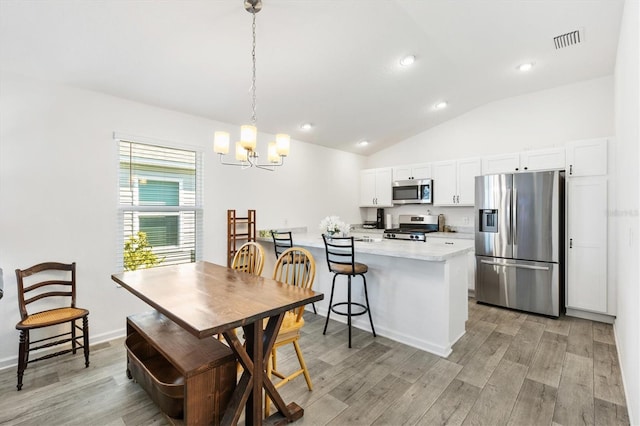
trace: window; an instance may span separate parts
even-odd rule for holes
[[[123,140],[119,140],[119,210],[118,235],[120,236],[118,260],[120,269],[128,270],[165,265],[193,262],[200,259],[199,242],[202,234],[201,217],[201,155],[197,152]],[[141,243],[140,237],[145,239],[146,243]]]

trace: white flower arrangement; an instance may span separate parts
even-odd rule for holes
[[[338,216],[332,215],[334,216],[328,216],[321,220],[319,227],[323,234],[331,236],[340,236],[347,235],[350,229],[350,225],[340,220]]]

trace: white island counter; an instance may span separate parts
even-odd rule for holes
[[[465,324],[468,314],[467,253],[473,250],[473,242],[465,239],[441,241],[435,238],[425,243],[410,241],[386,240],[371,242],[356,242],[356,261],[367,264],[370,269],[366,275],[369,299],[374,325],[378,334],[446,358],[451,352],[451,347],[465,332]],[[326,317],[333,276],[327,266],[323,241],[319,233],[309,234],[293,234],[294,245],[307,248],[313,255],[316,261],[316,276],[313,289],[325,294],[324,300],[315,304],[319,314]],[[268,276],[276,262],[271,239],[260,238],[267,251],[267,260],[264,271]],[[336,280],[334,302],[346,301],[346,277],[340,275]],[[352,301],[364,302],[363,289],[360,276],[352,280]],[[370,332],[369,319],[365,316],[352,317],[352,325]],[[332,314],[330,318],[346,323],[346,317]]]

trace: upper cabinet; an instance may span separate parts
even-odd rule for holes
[[[482,158],[482,170],[484,175],[504,173],[512,173],[519,170],[520,164],[520,155],[517,153],[513,153],[509,154],[503,154],[490,156]]]
[[[529,171],[563,169],[565,168],[566,156],[566,152],[565,148],[551,148],[540,150],[528,151],[520,153],[520,171]]]
[[[392,199],[392,168],[380,168],[378,169],[370,169],[362,170],[360,174],[360,207],[389,207],[393,206]]]
[[[509,173],[531,171],[561,169],[565,168],[565,148],[551,148],[542,150],[528,151],[516,153],[496,155],[482,158],[482,170],[485,175],[490,174]]]
[[[418,164],[403,166],[398,166],[393,168],[393,180],[425,179],[432,177],[432,170],[430,162],[425,164]]]
[[[475,177],[481,174],[481,163],[480,159],[465,159],[463,160],[437,162],[432,164],[433,192],[433,204],[440,206],[474,206],[475,184]]]
[[[571,142],[567,144],[566,153],[566,171],[568,177],[591,176],[601,176],[607,174],[607,139],[595,139],[593,140],[588,140]]]

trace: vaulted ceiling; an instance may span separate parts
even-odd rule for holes
[[[356,153],[369,154],[495,100],[613,74],[623,0],[264,0],[263,10],[257,14],[257,125],[260,132],[289,133],[295,139]],[[0,0],[0,70],[65,84],[234,124],[248,123],[251,116],[251,14],[245,11],[242,0],[136,1],[97,0],[89,1],[53,0],[44,1]],[[553,37],[579,30],[580,42],[556,49]],[[412,66],[402,67],[399,59],[411,54],[417,58]],[[532,61],[531,72],[518,72],[517,65]],[[433,109],[440,100],[449,103],[445,109]],[[313,123],[310,131],[300,130],[301,123]],[[371,141],[367,148],[356,145],[361,140]]]

